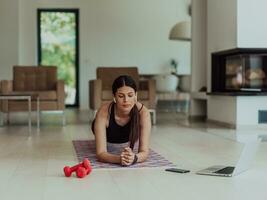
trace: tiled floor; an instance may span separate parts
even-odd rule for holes
[[[267,143],[261,143],[254,161],[250,170],[232,178],[225,178],[195,175],[196,171],[214,164],[227,164],[234,165],[238,158],[243,146],[235,140],[237,132],[205,123],[189,123],[184,116],[174,113],[158,113],[158,124],[152,128],[151,147],[181,168],[190,169],[191,173],[183,174],[165,172],[164,168],[148,169],[109,169],[94,170],[90,175],[83,179],[78,179],[74,176],[70,178],[64,178],[62,168],[66,165],[73,165],[78,162],[72,144],[72,139],[93,139],[89,126],[89,113],[71,110],[67,112],[67,126],[61,127],[61,117],[47,114],[42,116],[41,131],[37,132],[35,126],[30,138],[28,134],[27,118],[20,114],[11,116],[11,126],[0,127],[0,200],[23,199],[27,200],[76,199],[114,199],[118,200],[143,199],[213,199],[267,200],[266,188],[267,182]],[[244,131],[244,134],[254,134],[256,130],[250,131]]]

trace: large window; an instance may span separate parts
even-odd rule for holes
[[[50,66],[58,66],[58,79],[64,80],[65,84],[65,91],[67,95],[65,101],[66,105],[73,106],[78,106],[78,80],[79,58],[79,50],[78,35],[79,27],[78,20],[79,14],[77,9],[38,9],[38,59],[39,65]]]

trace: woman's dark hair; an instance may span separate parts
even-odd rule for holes
[[[130,148],[132,148],[133,150],[136,141],[138,140],[140,132],[140,128],[139,113],[138,109],[136,105],[135,104],[130,113],[131,120],[130,125],[130,134],[129,138],[130,144]],[[137,91],[137,87],[135,82],[131,76],[125,75],[121,75],[115,79],[112,85],[112,91],[114,96],[118,89],[124,86],[127,86],[133,88],[135,92]]]

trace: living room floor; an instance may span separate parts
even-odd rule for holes
[[[183,114],[162,112],[158,113],[157,125],[152,127],[151,142],[151,148],[181,168],[191,170],[191,173],[183,174],[164,172],[165,168],[111,169],[96,169],[87,177],[79,179],[74,176],[68,178],[64,177],[62,168],[66,165],[75,165],[78,161],[71,140],[84,140],[93,139],[89,124],[89,112],[70,109],[66,112],[68,126],[62,127],[60,115],[46,114],[42,115],[40,133],[34,125],[30,138],[28,133],[27,120],[27,114],[11,114],[11,124],[0,128],[0,200],[18,200],[16,199],[39,200],[62,199],[66,200],[81,199],[129,199],[196,199],[213,199],[267,200],[266,188],[267,182],[267,161],[266,157],[267,143],[261,143],[251,167],[249,170],[235,177],[229,178],[196,175],[195,172],[201,169],[218,164],[234,165],[238,159],[243,145],[235,140],[237,131],[202,122],[189,122]],[[257,132],[253,131],[239,131],[238,134],[248,134]]]

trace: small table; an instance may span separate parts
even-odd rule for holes
[[[40,126],[39,109],[39,95],[37,94],[23,94],[16,93],[12,94],[0,94],[0,100],[27,100],[28,102],[28,121],[29,133],[31,133],[31,113],[32,109],[31,106],[32,98],[36,98],[36,102],[37,118],[37,126],[38,130]],[[9,109],[7,106],[7,113],[9,116]],[[7,105],[8,107],[8,102]]]

